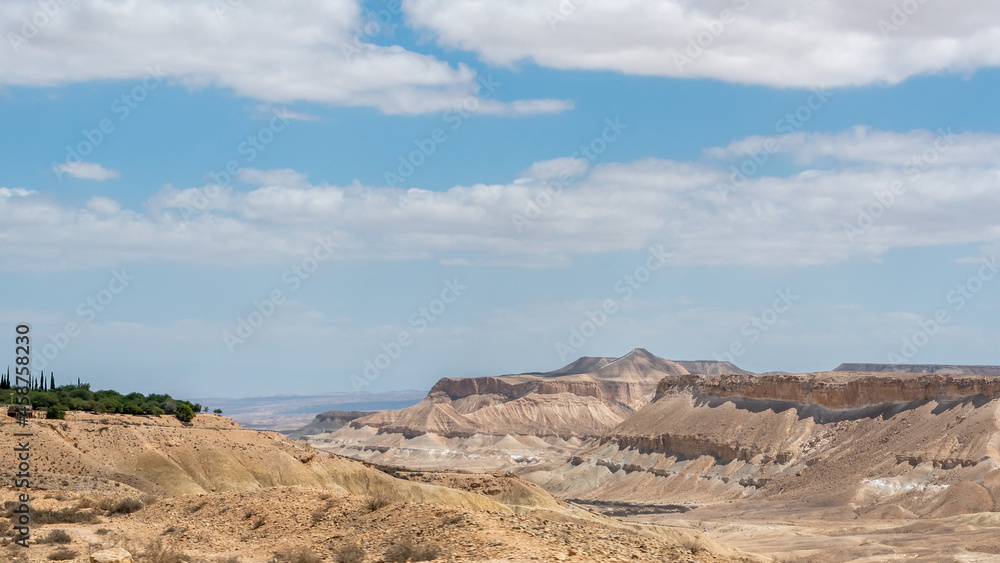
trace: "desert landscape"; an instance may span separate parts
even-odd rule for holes
[[[1000,3],[987,0],[0,0],[0,319],[0,563],[903,563],[1000,563],[1000,67]]]
[[[843,365],[833,371],[808,374],[753,374],[723,362],[672,362],[638,349],[620,358],[584,358],[553,372],[457,380],[441,379],[421,404],[401,410],[354,417],[334,431],[304,436],[317,449],[382,464],[396,464],[423,470],[509,471],[557,496],[596,510],[612,511],[628,521],[660,524],[702,531],[746,551],[782,560],[809,561],[984,561],[1000,558],[997,509],[1000,498],[998,423],[1000,369],[988,366],[867,366]]]
[[[187,423],[170,416],[69,412],[64,420],[31,419],[32,513],[31,549],[15,545],[8,525],[4,552],[9,561],[125,561],[122,549],[136,562],[167,563],[188,561],[266,563],[437,561],[811,561],[820,562],[933,561],[992,561],[1000,559],[1000,367],[982,366],[865,366],[845,364],[830,372],[754,374],[727,362],[667,360],[638,348],[621,357],[584,357],[552,372],[440,380],[420,403],[396,411],[327,411],[290,435],[242,427],[226,416],[202,414]],[[4,417],[1,448],[17,447],[15,418]],[[8,516],[16,517],[19,490],[6,485],[2,497]],[[13,484],[15,472],[0,468],[0,480]]]
[[[65,420],[32,420],[35,479],[31,487],[33,528],[28,550],[12,543],[10,525],[6,526],[3,553],[4,561],[125,561],[121,548],[137,563],[222,562],[279,563],[403,561],[763,561],[694,530],[619,521],[560,500],[509,472],[406,472],[328,454],[274,432],[245,429],[226,417],[202,414],[186,425],[172,417],[70,413]],[[8,516],[17,509],[19,491],[5,485],[1,496]],[[15,448],[13,417],[4,419],[1,448]],[[2,469],[0,478],[13,484],[14,473]],[[108,559],[90,559],[106,552]]]

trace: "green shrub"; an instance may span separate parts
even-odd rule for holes
[[[192,421],[195,417],[195,413],[191,407],[186,404],[182,403],[177,405],[176,412],[176,417],[183,422],[187,423]]]
[[[37,391],[29,391],[29,401],[33,408],[38,410],[57,405],[59,401],[58,397],[53,393]]]
[[[46,412],[46,419],[54,419],[65,420],[65,410],[59,406],[49,406]]]
[[[142,408],[134,404],[126,404],[122,409],[122,413],[132,415],[141,415],[145,413]]]
[[[93,401],[96,395],[88,389],[83,387],[77,387],[73,386],[76,387],[68,392],[69,396],[79,399],[89,401]]]

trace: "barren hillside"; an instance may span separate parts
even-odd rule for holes
[[[76,552],[81,562],[96,549],[122,544],[138,555],[137,563],[166,560],[154,553],[156,539],[192,556],[194,561],[221,561],[224,555],[246,563],[263,563],[283,549],[303,548],[326,560],[349,544],[356,544],[368,554],[359,561],[374,562],[408,543],[415,549],[435,550],[441,560],[498,561],[557,560],[568,558],[581,561],[685,560],[712,561],[751,559],[696,532],[622,523],[573,507],[510,474],[498,474],[476,485],[447,478],[397,478],[367,464],[322,453],[276,433],[246,430],[224,417],[200,416],[187,426],[172,417],[70,414],[66,421],[38,420],[31,421],[32,489],[35,526],[30,550],[8,545],[0,557],[9,562],[27,554],[30,561],[45,561],[61,548]],[[0,448],[13,449],[16,424],[6,418],[0,426]],[[42,541],[58,528],[68,534],[67,544]],[[5,485],[0,491],[5,504],[16,500],[17,491]],[[11,471],[0,475],[6,485],[14,482]]]

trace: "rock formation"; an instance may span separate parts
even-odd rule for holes
[[[352,420],[349,426],[332,433],[311,436],[312,443],[322,449],[367,460],[394,462],[397,452],[405,451],[406,463],[412,466],[432,466],[473,457],[478,467],[506,468],[576,451],[582,443],[596,439],[647,405],[664,377],[690,375],[689,367],[712,373],[751,374],[727,362],[675,362],[657,357],[643,349],[636,349],[619,358],[585,357],[554,371],[471,378],[444,378],[438,381],[421,403],[401,410],[378,413]]]

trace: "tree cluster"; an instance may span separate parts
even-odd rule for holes
[[[29,388],[28,400],[33,410],[45,410],[50,418],[63,418],[66,411],[85,411],[97,413],[115,413],[135,415],[175,415],[184,422],[190,422],[196,414],[203,410],[202,405],[172,398],[169,394],[145,394],[134,392],[124,395],[114,390],[91,391],[89,382],[58,386],[55,385],[54,374],[50,373],[49,381],[46,383],[44,376],[32,380],[32,384]],[[0,389],[12,389],[9,373],[5,376],[0,373]]]

